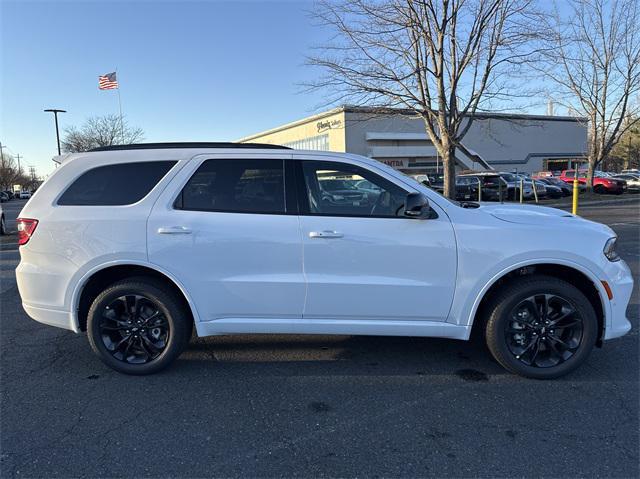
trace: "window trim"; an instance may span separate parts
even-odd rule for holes
[[[212,213],[235,214],[256,214],[261,215],[284,216],[298,215],[298,201],[296,193],[296,184],[291,164],[293,160],[282,157],[238,157],[204,157],[181,185],[177,194],[170,204],[171,209],[177,211],[188,211]],[[201,208],[186,208],[183,204],[183,192],[189,182],[206,162],[211,161],[221,161],[221,160],[244,161],[257,161],[276,160],[282,162],[284,196],[283,200],[284,208],[284,212],[271,212],[247,210],[243,211],[236,211],[219,209]],[[179,201],[182,206],[177,206]],[[293,208],[291,212],[289,208]]]
[[[299,216],[322,217],[349,218],[368,218],[372,219],[403,220],[415,220],[415,218],[410,218],[404,215],[400,216],[369,215],[355,214],[312,213],[309,208],[309,201],[308,194],[305,187],[305,181],[303,171],[303,162],[310,161],[320,163],[328,163],[334,165],[343,165],[361,170],[365,170],[372,175],[380,178],[393,184],[405,192],[405,196],[411,193],[403,186],[401,186],[376,172],[354,163],[337,161],[330,159],[318,159],[314,158],[309,160],[301,159],[292,160],[297,163],[295,165],[297,194],[299,206]]]
[[[178,159],[163,159],[159,160],[153,159],[146,161],[142,160],[132,161],[120,161],[111,163],[101,164],[95,166],[81,171],[75,176],[71,180],[67,181],[67,186],[57,196],[53,202],[53,206],[58,207],[102,207],[119,208],[135,206],[139,204],[147,198],[168,176],[176,167],[180,162]],[[163,175],[158,180],[141,198],[136,201],[131,203],[113,204],[61,204],[60,200],[75,183],[86,174],[97,169],[123,165],[138,164],[147,164],[150,163],[170,163],[171,165]]]

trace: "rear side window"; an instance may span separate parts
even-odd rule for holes
[[[62,195],[58,201],[58,205],[78,205],[89,206],[112,205],[127,205],[135,203],[145,197],[175,164],[175,161],[156,161],[152,162],[123,163],[102,166],[87,171],[74,181]]]
[[[180,194],[175,203],[177,209],[220,212],[284,214],[285,208],[284,161],[280,159],[217,159],[205,161],[192,176]]]

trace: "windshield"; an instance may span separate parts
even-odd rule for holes
[[[513,182],[518,181],[518,178],[516,176],[516,175],[508,173],[504,173],[500,175],[502,178],[508,182]]]

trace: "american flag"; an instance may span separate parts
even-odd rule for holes
[[[118,89],[118,83],[116,77],[116,73],[112,72],[104,75],[99,76],[99,90]]]

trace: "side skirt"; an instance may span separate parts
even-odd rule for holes
[[[200,322],[195,324],[198,336],[226,335],[237,334],[308,334],[341,335],[403,336],[447,338],[465,340],[469,339],[471,327],[456,325],[444,322],[422,321],[350,320],[314,319],[285,319],[235,318],[223,318],[206,322]]]

